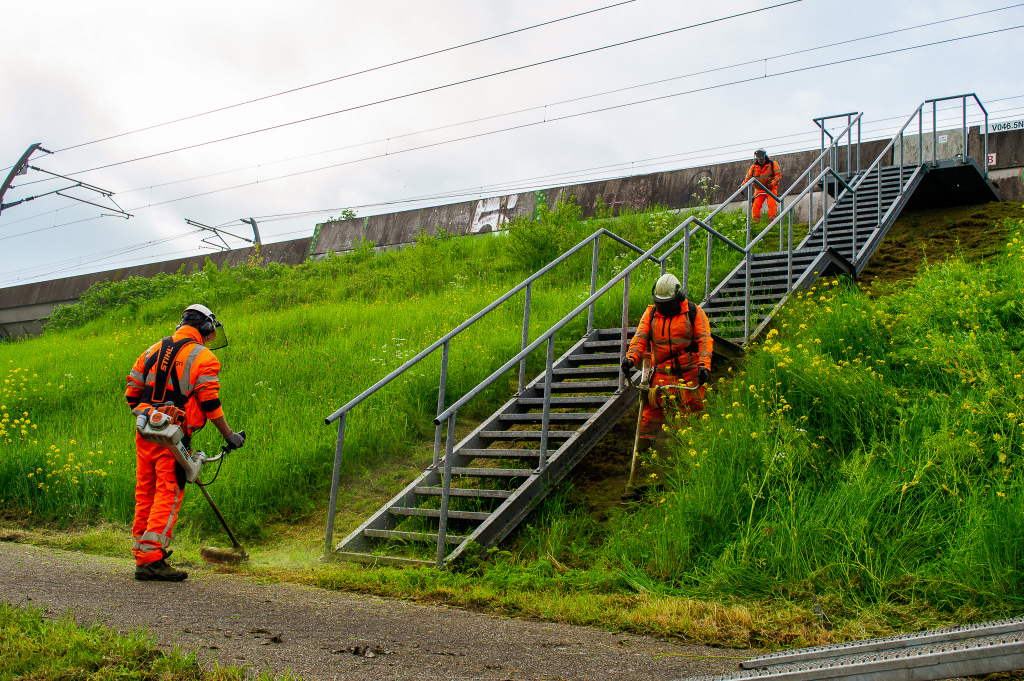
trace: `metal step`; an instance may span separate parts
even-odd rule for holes
[[[484,431],[480,433],[480,438],[501,441],[524,439],[540,440],[543,433],[539,430],[506,430],[504,431]],[[575,435],[577,431],[554,431],[548,430],[548,440],[563,440],[568,439]]]
[[[549,422],[553,423],[558,422],[584,422],[590,419],[594,415],[591,413],[549,413]],[[543,413],[530,413],[526,414],[503,414],[499,416],[499,420],[505,422],[515,422],[538,423],[542,422],[543,418]]]
[[[452,476],[465,476],[489,478],[520,478],[529,477],[536,472],[530,469],[479,468],[463,467],[452,467]]]
[[[438,537],[436,533],[407,532],[390,530],[382,530],[366,529],[363,534],[368,537],[386,539],[399,539],[407,541],[429,541],[436,544]],[[451,544],[460,544],[465,540],[465,536],[446,534],[446,543]]]
[[[483,458],[506,459],[514,459],[518,458],[527,459],[539,459],[540,450],[510,449],[459,449],[460,455],[470,459]]]
[[[597,353],[576,355],[569,358],[570,364],[592,364],[613,363],[618,364],[619,360],[619,352],[612,353]]]
[[[512,495],[513,491],[503,490],[472,489],[451,487],[449,488],[450,496],[456,497],[473,498],[496,498],[505,499]],[[438,487],[417,487],[413,489],[416,494],[424,496],[442,496],[442,488]]]
[[[608,400],[610,396],[567,396],[563,397],[551,397],[551,403],[552,407],[561,406],[591,405],[598,406],[605,404]],[[544,399],[539,397],[535,398],[527,397],[522,397],[515,400],[518,405],[534,407],[543,405]]]
[[[440,510],[436,509],[397,507],[393,507],[387,510],[393,515],[416,516],[421,516],[435,518],[440,517]],[[449,510],[448,517],[452,519],[469,520],[486,520],[491,514],[484,512],[473,512]]]

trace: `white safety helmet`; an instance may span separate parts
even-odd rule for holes
[[[204,338],[216,333],[216,339],[207,347],[212,350],[227,347],[228,341],[223,325],[216,318],[215,314],[206,306],[199,304],[193,304],[186,308],[178,328],[186,325],[194,326]]]
[[[657,281],[652,290],[652,296],[655,303],[661,303],[680,302],[685,299],[685,295],[681,289],[681,284],[677,277],[670,273],[664,273]]]

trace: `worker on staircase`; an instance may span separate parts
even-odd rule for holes
[[[226,421],[219,397],[219,361],[210,350],[226,347],[227,341],[223,326],[209,309],[201,305],[192,305],[186,309],[174,334],[153,345],[140,356],[127,377],[126,401],[136,415],[151,406],[165,412],[185,430],[187,441],[210,419],[233,449],[243,447],[245,436],[231,430]],[[136,562],[135,579],[142,581],[181,581],[187,578],[187,572],[170,567],[165,560],[172,552],[167,549],[183,498],[185,472],[170,448],[146,440],[136,434],[137,476],[135,516],[133,526],[134,544],[132,549]]]
[[[713,345],[708,318],[701,307],[688,301],[677,277],[667,272],[659,278],[652,290],[653,304],[649,306],[642,316],[621,366],[630,375],[645,355],[650,355],[655,372],[651,381],[651,390],[641,397],[645,404],[642,415],[640,433],[641,449],[649,449],[665,418],[664,410],[670,403],[681,411],[696,413],[702,411],[704,406],[705,386],[708,381]],[[696,385],[698,390],[663,389],[663,385]]]
[[[758,149],[754,155],[754,161],[747,173],[745,181],[755,178],[777,197],[781,178],[781,170],[779,164],[768,156],[764,149]],[[769,220],[776,219],[777,209],[775,198],[759,185],[755,184],[755,195],[751,211],[751,219],[760,221],[763,205],[767,200]]]

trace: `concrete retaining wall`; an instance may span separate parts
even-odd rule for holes
[[[41,331],[41,321],[53,312],[56,306],[76,303],[80,295],[95,283],[106,281],[116,282],[132,277],[152,277],[162,273],[175,273],[182,267],[189,272],[194,267],[202,268],[208,258],[220,267],[225,265],[242,263],[255,254],[255,248],[250,247],[155,263],[0,289],[0,337],[36,334]],[[308,259],[312,238],[307,238],[270,244],[261,248],[261,255],[274,262],[297,264]]]
[[[671,209],[684,209],[700,204],[701,181],[708,177],[709,187],[719,186],[710,199],[712,206],[725,200],[743,181],[751,162],[739,161],[546,189],[420,209],[318,224],[313,237],[266,245],[260,253],[269,261],[296,265],[309,257],[324,257],[327,253],[349,251],[365,238],[379,247],[397,247],[414,242],[421,230],[433,235],[440,228],[456,236],[492,233],[519,216],[535,216],[539,204],[551,206],[572,196],[586,217],[592,217],[601,205],[619,210],[625,207],[639,209],[655,205]],[[148,277],[178,271],[180,267],[202,267],[207,257],[220,266],[242,262],[253,254],[251,247],[229,251],[0,289],[0,337],[39,333],[42,319],[51,314],[56,305],[73,304],[88,287],[103,280],[117,281],[134,276]],[[990,177],[999,184],[1002,200],[1024,202],[1024,130],[989,135],[989,153],[996,155]],[[783,172],[782,187],[786,188],[819,155],[818,149],[775,156]],[[963,148],[962,128],[938,133],[947,135],[947,142],[938,144],[938,156],[955,157]],[[860,151],[861,167],[868,166],[889,143],[884,140],[862,143]],[[821,193],[814,194],[814,216],[809,215],[810,201],[806,197],[797,208],[797,221],[804,222],[821,217]],[[968,154],[982,161],[984,144],[978,126],[968,129]],[[903,154],[908,163],[918,159],[918,141],[915,135],[904,139]],[[894,149],[899,162],[899,144],[887,153],[882,164],[892,165]],[[931,156],[931,135],[924,136],[925,159]],[[846,170],[846,148],[841,149],[839,170]],[[851,149],[852,165],[856,165],[856,148]]]

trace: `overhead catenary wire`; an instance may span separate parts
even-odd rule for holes
[[[414,56],[371,67],[301,86],[262,96],[156,124],[57,149],[53,153],[57,153],[127,136],[138,133],[237,108],[258,102],[267,100],[384,69],[456,50],[581,17],[632,3],[637,0],[622,0],[622,1],[555,19],[508,31]]]
[[[536,67],[627,45],[745,16],[767,11],[802,2],[804,0],[787,0],[776,4],[688,25],[598,47],[476,76],[422,89],[324,113],[193,144],[67,173],[71,175],[78,175],[180,152],[309,122],[386,103],[398,101],[423,94],[438,91]]]
[[[124,194],[213,177],[301,159],[419,135],[548,108],[678,80],[774,60],[891,35],[1017,8],[1024,7],[1024,2],[1002,7],[914,25],[774,55],[768,57],[749,60],[666,78],[533,106],[407,133],[397,134],[335,148],[242,167],[163,183],[157,183],[118,192]],[[18,184],[16,188],[50,180],[44,179]]]
[[[216,172],[169,182],[152,184],[146,186],[117,192],[121,194],[154,189],[154,188],[248,170],[266,165],[272,165],[383,142],[387,140],[399,139],[517,114],[524,113],[630,90],[757,63],[769,61],[880,37],[970,18],[1001,11],[1022,7],[1024,3],[1019,3],[990,10],[982,11],[882,32],[775,55],[762,59],[744,61],[710,69],[605,91],[464,121],[408,133],[391,135],[385,138],[356,143],[333,149],[316,152],[229,170]],[[24,186],[49,180],[38,180],[17,185]]]
[[[284,220],[303,219],[319,214],[325,214],[348,208],[367,208],[398,205],[405,203],[412,203],[435,199],[477,195],[481,189],[510,186],[517,183],[521,186],[511,188],[507,191],[517,190],[526,191],[534,187],[548,188],[547,185],[538,184],[539,180],[550,180],[550,178],[603,169],[610,169],[628,165],[635,168],[662,164],[669,161],[662,160],[676,158],[680,156],[697,154],[707,150],[699,150],[683,153],[624,162],[575,171],[569,171],[530,178],[445,192],[422,196],[350,206],[257,217],[261,222],[272,222]],[[0,283],[5,283],[9,281],[27,279],[37,279],[41,277],[81,269],[82,263],[45,272],[28,275],[22,273],[28,270],[41,270],[59,263],[49,264],[12,272],[16,276],[12,279],[0,279]],[[142,249],[154,245],[154,242],[145,242],[111,252],[106,251],[91,255],[105,256],[91,262],[96,262],[115,257],[129,251]],[[298,234],[309,234],[309,228],[284,232],[266,234],[265,239],[276,239],[280,237]],[[200,246],[196,248],[187,249],[166,253],[162,253],[159,257],[184,253],[195,253],[204,247]],[[622,175],[609,171],[604,178],[591,177],[583,181],[598,181],[602,179],[622,178]],[[905,119],[902,115],[866,121],[868,124]],[[774,139],[809,136],[816,137],[816,132],[798,133],[779,137]],[[1005,97],[989,101],[1004,101],[1024,97],[1023,95]],[[938,111],[952,111],[959,108],[951,105]],[[170,240],[188,236],[196,232],[190,232],[170,238]],[[893,126],[883,127],[875,130],[892,130]],[[960,121],[958,117],[944,120],[956,122]],[[745,142],[729,146],[742,146],[751,142]],[[1005,109],[1000,111],[1017,111],[1021,109]],[[790,144],[803,144],[800,139]],[[146,259],[141,258],[130,261],[121,262],[133,262]],[[81,258],[73,258],[68,261],[79,261]],[[718,147],[708,149],[714,152]],[[531,184],[520,184],[528,181]],[[868,128],[866,132],[872,130]],[[994,111],[990,113],[999,113]]]
[[[257,183],[264,183],[318,172],[391,156],[423,150],[454,143],[576,118],[702,92],[838,65],[871,58],[1010,31],[1024,28],[1024,24],[901,48],[900,48],[814,65],[791,69],[762,76],[740,79],[679,92],[599,108],[502,128],[408,148],[387,153],[380,153],[356,159],[261,179]],[[138,210],[256,185],[256,180],[227,187],[216,189],[129,209]]]

